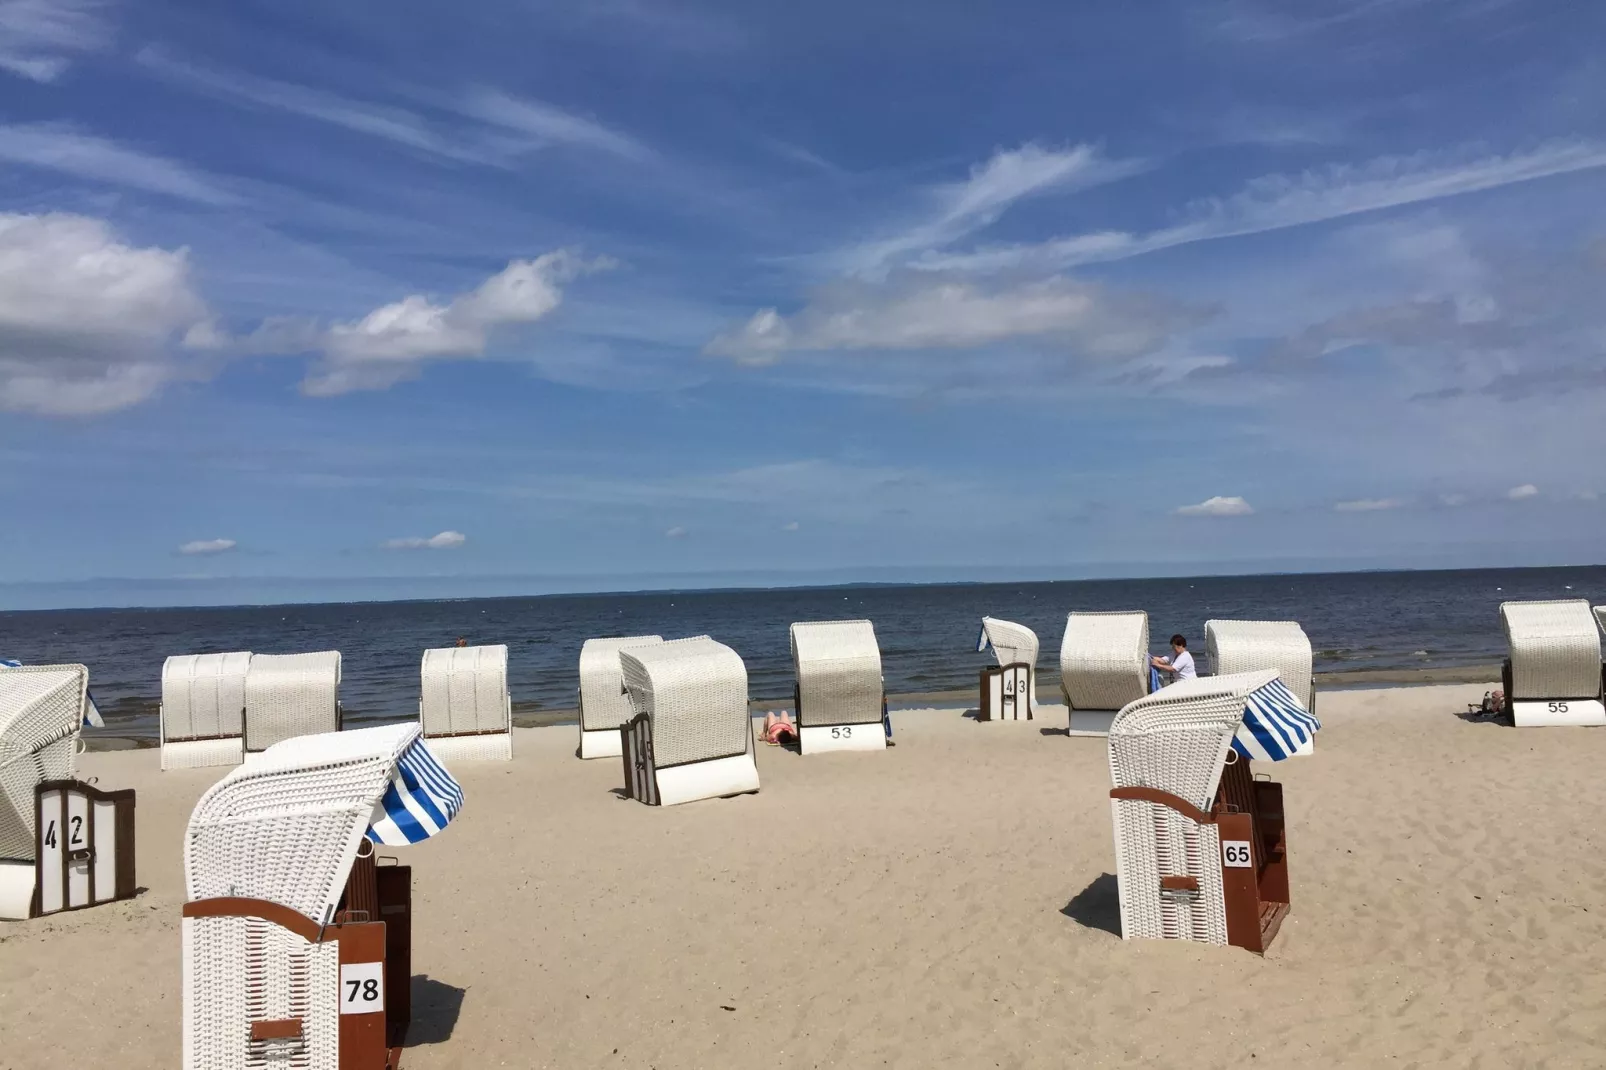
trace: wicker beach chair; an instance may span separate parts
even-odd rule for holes
[[[1252,777],[1250,760],[1277,761],[1309,752],[1319,724],[1272,670],[1181,680],[1125,706],[1108,731],[1112,808],[1123,937],[1180,939],[1239,946],[1263,953],[1290,907],[1281,785]]]
[[[867,620],[796,622],[790,627],[790,642],[796,677],[794,696],[801,754],[832,750],[884,750],[887,735],[882,725],[887,709],[879,648],[872,623]]]
[[[409,867],[376,865],[374,847],[413,844],[440,831],[462,806],[462,791],[421,741],[419,725],[407,723],[347,732],[293,737],[249,758],[203,794],[188,822],[184,854],[187,901],[182,908],[184,1070],[290,1066],[336,1070],[385,1070],[393,1065],[410,1017],[411,900]]]
[[[1515,725],[1521,727],[1606,724],[1606,705],[1602,701],[1602,659],[1601,634],[1586,599],[1543,601],[1509,601],[1501,604],[1500,611],[1510,653],[1503,666],[1503,688]]]
[[[649,805],[669,805],[759,791],[745,666],[734,650],[705,636],[622,648],[618,653],[623,679],[635,716],[619,730],[627,794]]]
[[[163,770],[240,764],[244,753],[245,680],[253,656],[248,651],[210,654],[169,656],[163,665],[160,716],[161,748],[160,766]]]
[[[624,688],[619,652],[624,649],[662,643],[664,639],[657,635],[587,639],[582,646],[579,663],[579,712],[580,738],[578,754],[581,759],[618,758],[622,753],[620,727],[628,723],[635,714]]]
[[[1105,736],[1118,710],[1149,692],[1150,666],[1148,617],[1145,611],[1078,612],[1068,614],[1060,655],[1062,692],[1069,710],[1069,735]]]
[[[442,648],[425,650],[421,667],[420,721],[426,741],[437,758],[448,762],[459,759],[512,760],[511,703],[508,685],[508,648],[504,645]]]
[[[1265,669],[1276,670],[1286,687],[1301,699],[1308,711],[1314,712],[1316,699],[1313,672],[1313,655],[1311,643],[1300,625],[1292,621],[1209,620],[1205,626],[1206,652],[1214,674],[1221,675]]]
[[[991,617],[983,617],[976,651],[980,653],[991,647],[998,665],[981,669],[978,721],[1032,719],[1035,710],[1036,664],[1039,652],[1039,640],[1034,631],[1020,624]]]
[[[36,790],[44,782],[73,779],[89,673],[81,664],[0,668],[0,917],[14,919],[30,918],[36,883],[37,841]]]
[[[335,651],[285,655],[253,655],[246,675],[244,742],[246,751],[255,752],[296,736],[340,731],[341,719],[338,692],[341,675],[341,654]]]

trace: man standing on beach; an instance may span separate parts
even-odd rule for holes
[[[1197,677],[1193,659],[1188,651],[1185,637],[1179,634],[1174,634],[1170,641],[1174,653],[1172,657],[1157,656],[1151,657],[1151,665],[1158,670],[1172,673],[1176,679],[1189,679]]]

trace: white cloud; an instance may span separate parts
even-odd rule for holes
[[[1400,499],[1392,498],[1382,499],[1361,499],[1337,502],[1334,506],[1334,510],[1340,512],[1365,512],[1389,510],[1399,508],[1405,503]]]
[[[929,194],[935,206],[929,217],[890,237],[860,245],[843,254],[844,266],[851,273],[874,274],[911,254],[940,248],[996,221],[1016,201],[1053,191],[1064,192],[1110,182],[1142,170],[1146,165],[1138,161],[1107,161],[1094,146],[1082,145],[1060,150],[1028,143],[1015,150],[1000,150],[984,163],[975,165],[966,181],[939,186]]]
[[[330,396],[363,389],[383,389],[417,375],[426,361],[483,357],[492,331],[501,327],[534,322],[549,314],[562,300],[561,285],[581,274],[613,266],[606,258],[587,260],[569,251],[557,251],[529,260],[516,260],[474,290],[442,304],[417,294],[373,310],[359,320],[335,324],[316,339],[313,347],[323,349],[323,359],[302,384],[303,392],[316,396]]]
[[[782,531],[789,532],[795,532],[801,529],[798,521],[790,521],[782,526]]]
[[[234,550],[237,546],[237,542],[232,539],[221,539],[197,540],[184,543],[178,549],[179,553],[185,555],[214,555]]]
[[[144,401],[185,370],[175,355],[174,340],[208,315],[204,304],[191,287],[187,249],[137,248],[121,243],[105,222],[80,216],[0,214],[0,409],[55,415],[81,415],[112,411]]]
[[[406,537],[390,539],[381,544],[381,548],[393,550],[428,549],[455,549],[465,544],[467,540],[465,535],[456,531],[448,530],[429,537]]]
[[[681,526],[675,526],[668,529],[664,532],[664,537],[672,539],[682,538],[688,535],[688,529]]]
[[[1267,175],[1252,181],[1231,197],[1203,199],[1188,206],[1186,222],[1146,233],[1107,231],[1063,237],[1039,243],[999,246],[952,254],[931,253],[914,263],[931,270],[1000,271],[1028,267],[1046,270],[1131,257],[1186,244],[1295,227],[1373,211],[1491,189],[1552,176],[1606,167],[1606,145],[1588,141],[1551,142],[1531,151],[1471,158],[1463,154],[1434,153],[1381,157],[1359,165],[1337,165],[1293,175]]]
[[[1592,502],[1598,500],[1600,496],[1598,491],[1591,489],[1584,489],[1576,492],[1574,497],[1579,500]]]
[[[0,0],[0,70],[41,83],[53,82],[64,74],[75,54],[98,51],[108,46],[112,37],[111,26],[102,14],[107,4],[102,0]]]
[[[1253,514],[1254,510],[1244,498],[1239,496],[1215,496],[1196,504],[1182,506],[1175,510],[1178,515],[1189,516],[1240,516]]]
[[[465,95],[460,107],[464,114],[476,119],[533,137],[543,144],[562,144],[597,150],[633,161],[645,160],[653,154],[647,147],[634,139],[604,126],[596,121],[584,118],[544,102],[514,97],[493,89],[478,88]]]
[[[0,125],[0,159],[84,180],[151,192],[212,205],[235,204],[237,198],[184,166],[161,157],[149,155],[63,125],[39,124],[35,125]]]
[[[998,288],[955,279],[901,279],[885,285],[849,281],[825,288],[809,306],[787,318],[774,309],[759,310],[743,327],[717,335],[705,348],[710,355],[729,357],[746,364],[769,364],[787,351],[969,349],[1014,339],[1031,339],[1075,350],[1089,357],[1124,358],[1150,353],[1164,343],[1172,328],[1194,317],[1157,301],[1112,293],[1098,286],[1062,277]]]
[[[1533,498],[1541,492],[1534,484],[1524,484],[1509,489],[1505,495],[1508,500],[1517,501]]]
[[[1446,507],[1453,508],[1467,504],[1470,499],[1468,495],[1459,493],[1445,493],[1439,495],[1439,502]]]

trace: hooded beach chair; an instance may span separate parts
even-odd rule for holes
[[[335,732],[341,729],[341,712],[338,695],[341,672],[341,654],[336,651],[284,655],[253,655],[246,674],[244,742],[246,751],[261,751],[274,744],[297,736]]]
[[[442,760],[475,759],[508,761],[512,759],[511,704],[507,679],[508,649],[505,645],[427,649],[424,653],[421,669],[420,724],[432,752]]]
[[[579,757],[583,759],[621,757],[621,728],[636,714],[624,689],[619,652],[626,648],[662,643],[663,639],[656,635],[628,637],[595,638],[584,641],[579,660],[579,711],[580,733]]]
[[[251,756],[203,794],[189,820],[184,851],[187,902],[182,906],[183,1069],[301,1067],[334,1070],[387,1070],[395,1065],[410,1017],[411,931],[410,867],[376,865],[375,847],[418,843],[443,829],[462,806],[462,791],[423,743],[418,724],[406,723],[339,733],[297,736]]]
[[[1290,908],[1282,786],[1252,777],[1251,761],[1278,761],[1309,752],[1319,724],[1272,669],[1178,681],[1129,704],[1118,713],[1108,737],[1122,937],[1179,939],[1238,946],[1263,953]]]
[[[618,653],[622,675],[635,716],[619,730],[627,795],[649,805],[669,805],[759,791],[745,666],[734,650],[705,636],[622,648]]]
[[[982,668],[980,675],[980,700],[978,715],[980,721],[1032,719],[1035,706],[1035,671],[1040,641],[1033,630],[1019,624],[991,617],[983,617],[976,652],[981,653],[991,647],[997,662],[996,666]]]
[[[0,918],[24,919],[134,895],[134,791],[111,792],[74,780],[79,738],[86,712],[88,671],[83,665],[49,665],[0,668]]]
[[[790,630],[790,642],[796,677],[794,696],[801,754],[832,750],[885,750],[887,736],[883,725],[887,708],[879,649],[872,622],[865,620],[792,623]]]
[[[247,652],[170,656],[163,665],[160,716],[161,747],[160,762],[162,770],[239,764],[243,758],[246,678],[253,654]]]
[[[1145,611],[1077,612],[1068,614],[1060,655],[1062,692],[1069,710],[1069,735],[1101,736],[1107,733],[1117,711],[1149,692],[1150,666],[1148,617]]]
[[[1308,711],[1315,711],[1315,694],[1312,645],[1301,626],[1293,621],[1208,620],[1205,625],[1206,654],[1214,674],[1221,675],[1265,669],[1276,670],[1286,687],[1298,697]]]
[[[1500,611],[1510,653],[1503,666],[1503,688],[1515,726],[1606,725],[1606,705],[1602,701],[1602,657],[1601,634],[1586,599],[1543,601],[1509,601],[1501,604]]]

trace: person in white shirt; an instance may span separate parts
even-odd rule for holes
[[[1156,656],[1151,658],[1151,665],[1156,669],[1173,674],[1175,679],[1189,679],[1197,677],[1192,655],[1188,652],[1185,636],[1174,634],[1170,641],[1174,653],[1172,657]]]

